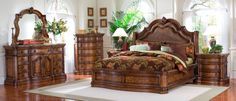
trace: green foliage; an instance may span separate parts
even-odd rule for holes
[[[124,29],[129,36],[132,32],[133,32],[139,29],[143,24],[147,23],[141,12],[137,10],[128,10],[127,12],[121,11],[117,11],[113,13],[112,22],[109,22],[110,26],[110,32],[113,34],[117,28],[124,28]]]
[[[58,35],[62,33],[62,32],[66,32],[68,29],[66,26],[67,21],[65,21],[61,19],[58,21],[56,21],[55,19],[51,22],[48,21],[47,24],[47,32],[51,32],[55,35]],[[42,21],[37,21],[36,23],[35,21],[35,26],[34,30],[39,33],[42,31]]]
[[[40,33],[42,30],[42,21],[40,20],[36,22],[35,23],[35,29],[34,27],[35,32]]]
[[[130,35],[134,32],[138,30],[145,24],[147,24],[147,22],[143,16],[141,12],[135,9],[131,9],[125,12],[123,11],[117,11],[113,13],[112,22],[109,22],[111,35],[115,32],[117,28],[123,28],[125,30],[129,37],[128,38],[124,38],[124,39],[126,42],[130,42],[131,41],[127,39],[130,39]],[[114,38],[114,42],[117,46],[116,42],[117,43],[118,38]]]
[[[59,21],[56,21],[55,18],[52,22],[48,22],[47,29],[48,32],[51,32],[55,35],[59,35],[63,32],[66,32],[68,29],[66,26],[67,21],[63,21],[61,18]]]
[[[216,45],[211,47],[210,52],[211,53],[221,53],[223,49],[223,46],[218,44]]]

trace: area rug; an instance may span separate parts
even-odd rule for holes
[[[51,96],[59,97],[72,100],[99,101],[158,101],[208,101],[219,94],[226,90],[228,87],[209,86],[203,85],[196,85],[188,84],[171,89],[168,94],[159,94],[153,93],[137,92],[123,91],[107,89],[103,88],[91,87],[90,85],[91,79],[85,79],[83,80],[75,81],[61,84],[43,87],[31,90],[26,91],[26,92]]]

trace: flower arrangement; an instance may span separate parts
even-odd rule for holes
[[[61,19],[58,21],[57,22],[55,18],[52,22],[48,22],[47,29],[48,32],[51,32],[55,35],[59,35],[63,32],[66,32],[68,29],[66,26],[67,21],[65,21]]]
[[[65,21],[61,19],[58,21],[56,21],[55,17],[54,20],[51,22],[48,21],[47,24],[47,32],[51,32],[55,35],[60,35],[62,33],[67,31],[68,29],[66,26],[67,21]],[[35,32],[40,33],[42,30],[42,21],[39,21],[35,22],[35,29],[34,27]]]

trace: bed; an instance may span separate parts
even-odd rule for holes
[[[172,53],[162,54],[162,52],[154,49],[150,51],[124,51],[117,54],[111,57],[96,62],[94,69],[93,67],[91,86],[94,87],[99,87],[112,89],[129,91],[146,92],[158,93],[163,94],[168,93],[168,90],[177,86],[185,84],[191,82],[195,79],[194,70],[196,66],[196,61],[195,56],[198,51],[198,32],[191,32],[187,31],[185,27],[180,25],[176,20],[163,18],[162,19],[158,19],[149,24],[149,26],[139,33],[135,33],[133,38],[136,45],[137,44],[144,43],[150,45],[151,48],[159,47],[159,50],[164,44],[172,48]],[[187,60],[192,60],[192,63],[187,64]],[[180,56],[184,56],[186,55],[185,59]]]

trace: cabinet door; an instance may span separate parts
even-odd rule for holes
[[[26,56],[18,56],[17,59],[17,70],[18,80],[28,80],[29,78],[29,74],[30,76],[29,71],[29,66],[28,57]]]
[[[53,64],[51,63],[53,63],[52,59],[50,55],[32,55],[31,60],[32,60],[31,65],[31,75],[33,79],[45,77],[51,78],[49,77],[52,76],[51,70],[53,69],[51,68]]]
[[[53,71],[53,75],[56,76],[64,75],[64,54],[52,54],[53,60],[53,66],[52,67]]]

